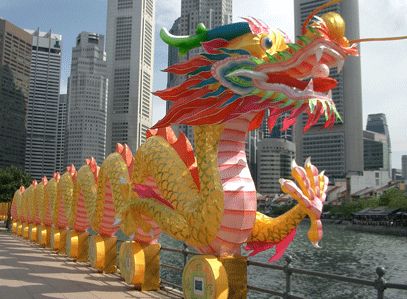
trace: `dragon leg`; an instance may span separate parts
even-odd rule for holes
[[[278,243],[288,236],[291,231],[293,231],[307,214],[306,214],[298,203],[295,207],[286,213],[276,218],[270,217],[263,214],[259,212],[256,213],[256,218],[251,237],[246,242],[265,242]]]
[[[165,231],[168,235],[176,239],[188,239],[189,229],[188,223],[184,217],[177,211],[165,205],[160,202],[158,202],[156,198],[138,198],[137,200],[132,202],[129,207],[132,212],[136,211],[154,220],[160,227],[169,227]]]
[[[298,166],[293,160],[292,167],[292,175],[299,185],[299,189],[292,180],[279,179],[283,192],[290,195],[299,202],[294,208],[282,215],[276,218],[269,217],[258,212],[256,214],[256,219],[252,233],[247,242],[246,250],[255,250],[249,255],[254,255],[261,251],[265,250],[276,245],[276,254],[270,261],[277,260],[284,253],[285,249],[294,237],[297,226],[307,214],[311,220],[311,227],[309,231],[308,236],[314,246],[318,247],[318,242],[322,237],[322,229],[320,220],[323,204],[325,200],[328,183],[328,179],[323,173],[319,174],[317,168],[311,164],[308,158],[304,168]]]
[[[123,192],[131,197],[131,208],[122,210],[121,220],[130,214],[135,214],[139,213],[150,218],[158,224],[162,222],[164,231],[178,239],[181,239],[194,246],[200,246],[208,244],[216,237],[222,217],[223,209],[223,191],[217,164],[217,150],[220,136],[223,130],[223,126],[199,126],[195,133],[204,136],[202,144],[197,145],[197,159],[199,178],[199,187],[188,168],[177,152],[165,138],[158,136],[152,136],[139,148],[134,158],[134,170],[132,176],[132,182],[136,188],[135,192]],[[138,186],[143,185],[150,175],[156,183],[161,195],[152,192],[148,193],[137,191]],[[134,222],[138,222],[137,218],[133,217]],[[159,205],[164,206],[159,209]],[[150,208],[152,212],[148,212]]]

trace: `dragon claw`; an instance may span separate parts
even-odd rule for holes
[[[314,248],[319,248],[317,249],[323,248],[317,244],[319,243],[317,242],[312,242],[311,240],[311,243]]]
[[[113,223],[112,226],[114,226],[119,225],[122,221],[122,219],[118,218],[116,218]]]
[[[307,167],[311,166],[311,157],[308,157],[305,162],[305,167]]]
[[[286,180],[284,178],[280,178],[279,181],[280,185],[284,186],[283,185],[285,184]]]
[[[290,194],[295,199],[296,199],[305,212],[311,219],[311,227],[308,236],[314,247],[319,248],[318,242],[322,237],[322,226],[320,218],[326,197],[326,193],[328,185],[328,178],[324,176],[324,171],[318,175],[318,170],[315,166],[311,164],[311,160],[310,157],[306,159],[304,167],[299,167],[293,160],[292,165],[292,171],[291,171],[293,178],[298,182],[299,188],[292,180],[279,179],[283,193]]]

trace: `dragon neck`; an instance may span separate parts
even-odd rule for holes
[[[254,184],[247,164],[246,153],[246,141],[249,127],[252,120],[257,114],[253,113],[242,115],[241,116],[226,123],[222,134],[220,138],[218,153],[218,166],[222,179],[222,183],[224,187],[224,191],[229,190],[233,190],[237,188],[241,188],[241,186],[237,186],[234,182],[232,186],[228,186],[232,179],[239,179],[241,184],[245,186],[248,184],[252,184],[254,189]]]
[[[257,205],[256,200],[256,190],[246,160],[246,138],[249,126],[256,113],[243,115],[222,125],[221,135],[219,137],[217,150],[215,158],[217,162],[217,166],[219,182],[215,183],[222,185],[223,195],[223,201],[219,203],[218,207],[222,209],[222,215],[219,228],[216,237],[209,245],[197,248],[201,253],[210,254],[216,253],[229,254],[239,254],[241,245],[250,235],[254,224]],[[195,145],[202,144],[203,140],[195,139]],[[200,163],[198,156],[197,158],[198,168]],[[213,130],[217,125],[213,125]],[[195,138],[200,137],[195,134]]]

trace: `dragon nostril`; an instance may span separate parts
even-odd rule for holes
[[[324,77],[328,77],[330,73],[329,67],[325,64],[318,64],[313,68],[311,73],[314,78]]]

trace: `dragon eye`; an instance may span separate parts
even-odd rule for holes
[[[269,38],[271,37],[265,37],[261,39],[261,45],[262,49],[266,51],[266,50],[270,49],[273,45],[273,43],[271,39]]]

